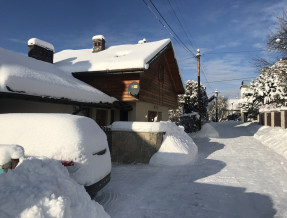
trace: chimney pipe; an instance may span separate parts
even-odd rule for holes
[[[49,43],[36,38],[31,38],[28,42],[28,56],[36,59],[39,60],[50,63],[53,63],[54,47],[53,45]]]

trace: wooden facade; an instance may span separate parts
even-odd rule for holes
[[[171,44],[169,44],[166,48],[152,59],[149,64],[149,69],[122,70],[110,72],[86,72],[74,73],[73,75],[84,82],[89,84],[107,94],[116,98],[121,101],[130,102],[137,101],[141,101],[170,108],[177,108],[177,94],[184,94],[184,89],[177,64]],[[136,82],[140,84],[140,89],[138,98],[132,97],[128,92],[128,87],[132,82]]]

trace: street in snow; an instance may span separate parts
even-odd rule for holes
[[[221,217],[225,218],[236,217],[252,218],[259,217],[287,217],[287,160],[272,148],[272,144],[266,145],[264,140],[258,134],[260,127],[267,137],[267,130],[272,131],[272,143],[277,144],[286,136],[286,131],[279,128],[274,129],[267,127],[261,127],[255,124],[235,122],[206,124],[200,132],[191,135],[198,148],[198,158],[193,164],[182,166],[157,166],[140,164],[132,165],[114,165],[112,171],[112,181],[97,196],[96,200],[100,203],[111,217],[193,217]],[[277,134],[282,134],[279,138]]]

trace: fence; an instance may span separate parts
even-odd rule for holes
[[[264,112],[260,113],[259,118],[259,123],[262,125],[273,127],[278,127],[287,128],[287,110],[284,110],[280,111]]]

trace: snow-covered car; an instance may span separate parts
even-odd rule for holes
[[[78,183],[85,186],[86,190],[92,197],[109,182],[111,169],[111,158],[106,135],[101,128],[97,125],[95,121],[87,117],[64,114],[43,114],[24,113],[20,114],[0,114],[0,129],[1,135],[0,140],[0,144],[17,144],[22,146],[25,150],[25,156],[46,157],[60,161],[66,166],[71,177]]]

